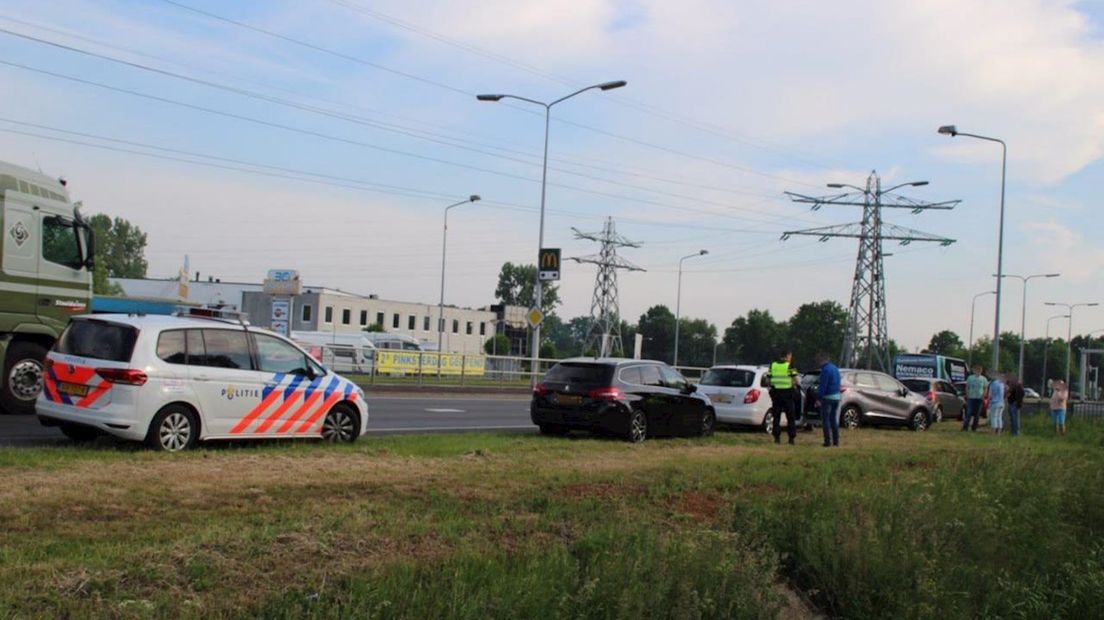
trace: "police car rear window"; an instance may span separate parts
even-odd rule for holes
[[[54,347],[56,351],[63,354],[115,362],[130,362],[138,332],[134,327],[96,320],[74,320],[64,331]]]

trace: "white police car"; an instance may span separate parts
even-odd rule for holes
[[[105,314],[74,317],[46,358],[43,389],[35,408],[43,425],[58,426],[67,437],[86,442],[102,432],[145,443],[157,450],[176,451],[192,447],[200,440],[254,438],[318,437],[333,442],[352,442],[365,431],[369,414],[362,389],[319,364],[300,348],[278,334],[219,317]]]

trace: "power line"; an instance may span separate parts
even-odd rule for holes
[[[470,97],[474,97],[475,93],[434,80],[399,70],[355,56],[321,46],[200,9],[172,0],[160,0],[165,3],[219,21],[237,26],[245,29],[348,61],[360,64]],[[694,155],[690,153],[612,132],[588,125],[563,119],[555,119],[556,121],[628,142],[688,158],[694,159],[746,173],[799,185],[814,186],[808,182],[792,179],[707,157]],[[524,107],[508,103],[502,103],[524,113],[534,115],[539,113]]]

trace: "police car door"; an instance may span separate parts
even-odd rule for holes
[[[226,327],[189,330],[188,348],[189,360],[189,379],[199,400],[206,436],[242,436],[253,427],[252,423],[272,402],[265,402],[271,392],[265,375],[256,370],[247,332],[243,329]]]

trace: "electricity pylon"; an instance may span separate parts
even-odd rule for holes
[[[880,178],[872,171],[864,188],[848,184],[831,183],[828,187],[836,189],[850,188],[856,190],[830,196],[812,197],[785,191],[794,202],[811,204],[814,211],[825,205],[862,206],[864,211],[861,222],[784,232],[782,241],[794,235],[816,236],[823,243],[834,237],[858,238],[859,244],[845,335],[840,360],[842,366],[873,369],[891,373],[886,305],[883,240],[896,241],[905,246],[915,241],[940,243],[943,247],[952,244],[954,240],[887,223],[882,220],[882,208],[910,209],[915,215],[927,210],[951,210],[961,201],[957,200],[932,203],[889,194],[900,187],[927,185],[927,181],[901,183],[883,191]]]
[[[590,320],[584,345],[584,350],[590,350],[592,344],[601,357],[618,354],[624,356],[624,349],[621,337],[621,324],[618,295],[617,270],[635,271],[645,270],[616,255],[618,248],[639,248],[641,244],[629,240],[616,232],[613,218],[607,218],[602,231],[597,233],[584,233],[573,227],[575,238],[597,242],[601,244],[600,254],[569,258],[578,263],[591,263],[598,266],[590,314]]]

